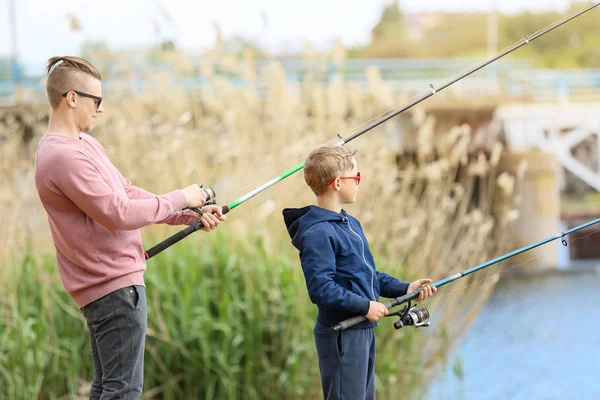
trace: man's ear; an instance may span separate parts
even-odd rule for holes
[[[67,103],[70,108],[75,108],[75,99],[76,97],[74,92],[69,92],[66,97]]]

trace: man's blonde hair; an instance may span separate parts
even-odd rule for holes
[[[57,108],[60,103],[63,94],[71,90],[82,90],[85,89],[77,86],[81,85],[82,76],[88,75],[101,81],[101,76],[97,69],[88,61],[82,58],[73,56],[58,56],[48,59],[47,70],[48,76],[46,84],[46,88],[48,99],[52,108]]]
[[[357,150],[350,150],[338,145],[324,145],[313,150],[306,159],[304,165],[304,179],[308,185],[316,195],[320,195],[326,191],[328,182],[340,176],[347,171],[353,168],[352,160]]]

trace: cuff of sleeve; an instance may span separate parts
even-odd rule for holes
[[[408,293],[407,292],[408,288],[410,284],[406,282],[403,282],[399,280],[397,280],[393,285],[392,290],[394,294],[394,297],[398,297],[403,296]]]
[[[359,311],[359,315],[365,316],[364,315],[368,314],[370,306],[370,300],[366,299],[361,299],[361,302]]]
[[[195,212],[190,210],[183,210],[182,212],[181,210],[180,223],[182,225],[187,225],[189,226],[194,224],[198,219],[198,213]]]

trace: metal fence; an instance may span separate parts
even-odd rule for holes
[[[508,59],[495,62],[442,92],[442,96],[454,98],[501,96],[505,97],[526,98],[535,101],[555,101],[559,99],[600,99],[600,69],[579,69],[573,70],[535,69],[527,59]],[[477,64],[481,59],[477,58],[393,59],[348,59],[340,66],[328,60],[316,60],[310,61],[288,58],[283,59],[255,61],[255,70],[260,71],[272,62],[278,62],[285,71],[288,81],[298,85],[310,77],[314,82],[329,83],[338,73],[348,82],[355,82],[365,88],[368,83],[367,70],[374,67],[378,70],[382,80],[396,93],[414,95],[428,90],[430,84],[437,85]],[[153,74],[169,77],[168,87],[190,90],[210,89],[213,85],[213,79],[201,77],[199,65],[190,73],[183,75],[169,69],[167,65],[158,63],[139,65],[133,63],[127,66],[128,74],[123,73],[121,65],[107,63],[99,67],[107,78],[103,82],[108,94],[113,84],[131,95],[156,87]],[[12,63],[8,60],[0,60],[0,107],[18,103],[32,103],[45,101],[44,84],[45,71],[43,65],[26,65]],[[259,73],[257,81],[249,82],[241,75],[226,69],[224,65],[214,63],[213,68],[216,74],[226,77],[232,85],[256,85],[260,90],[269,84],[267,77]]]

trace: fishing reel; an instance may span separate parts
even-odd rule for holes
[[[400,329],[406,326],[413,325],[415,328],[426,327],[430,326],[430,320],[429,322],[430,315],[428,310],[424,306],[420,305],[421,308],[417,308],[417,305],[411,305],[410,300],[407,305],[402,309],[396,312],[390,313],[386,317],[398,316],[399,320],[394,323],[395,329]]]
[[[200,185],[200,187],[203,191],[205,193],[206,199],[204,205],[212,205],[216,204],[216,195],[214,191],[211,187],[207,187],[205,190],[202,185]]]
[[[212,205],[216,204],[216,196],[215,192],[211,187],[203,188],[203,185],[199,185],[200,189],[201,188],[205,195],[206,199],[204,205]],[[201,215],[203,214],[203,213],[200,208],[196,207],[190,207],[192,208],[187,208]]]

